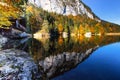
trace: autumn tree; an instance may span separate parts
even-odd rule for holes
[[[95,32],[95,28],[93,26],[89,28],[91,29],[90,30],[93,35]]]
[[[8,26],[11,26],[13,24],[9,21],[10,19],[11,18],[18,18],[19,14],[18,12],[20,11],[12,6],[10,6],[5,3],[1,3],[0,6],[0,14],[1,12],[0,17],[0,27],[2,28],[6,28],[7,30]]]
[[[84,34],[85,33],[85,29],[82,24],[81,26],[80,24],[79,28],[79,32],[80,34]]]
[[[28,1],[26,0],[0,0],[0,14],[1,12],[0,17],[0,26],[1,28],[5,28],[8,29],[10,25],[11,27],[12,23],[10,21],[11,17],[13,19],[19,18],[20,14],[22,11],[20,7],[22,6],[19,6],[24,4],[24,2]]]
[[[60,23],[58,26],[58,30],[60,34],[63,32],[63,28],[64,29],[62,24]]]
[[[41,29],[41,28],[43,21],[40,15],[41,11],[39,9],[32,5],[27,5],[26,8],[26,14],[27,26],[28,32],[32,32],[30,31],[35,32],[40,29]],[[31,29],[30,30],[30,28],[31,28]]]

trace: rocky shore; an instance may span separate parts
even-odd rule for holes
[[[35,62],[31,56],[29,55],[30,54],[21,50],[13,49],[8,49],[2,50],[2,47],[8,42],[10,42],[10,39],[2,36],[0,34],[0,80],[38,80],[40,79],[45,80],[56,76],[57,75],[58,75],[75,67],[80,63],[86,59],[91,53],[99,47],[100,46],[97,46],[93,48],[91,48],[87,50],[83,53],[69,52],[65,52],[55,55],[51,55],[47,57],[46,57],[43,59],[37,61],[37,63],[35,63]]]
[[[12,49],[6,49],[8,50],[4,50],[0,51],[0,80],[32,80],[37,79],[35,75],[38,73],[37,70],[38,69],[36,64],[35,64],[33,60],[29,55],[29,54],[23,51]]]

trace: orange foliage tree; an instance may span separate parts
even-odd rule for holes
[[[62,33],[64,28],[63,27],[61,23],[58,25],[58,29],[59,33]]]

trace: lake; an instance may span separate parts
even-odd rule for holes
[[[119,40],[120,42],[120,36],[99,36],[83,37],[85,36],[74,37],[62,38],[64,37],[60,36],[56,38],[36,38],[38,39],[27,38],[20,40],[14,40],[9,42],[8,44],[10,44],[9,46],[7,45],[3,48],[7,48],[11,47],[26,51],[26,52],[30,52],[29,53],[34,60],[36,64],[37,64],[39,68],[39,72],[42,74],[41,79],[46,80],[44,79],[59,80],[120,80],[120,57],[120,45]]]
[[[52,79],[53,80],[120,80],[120,63],[119,65],[120,61],[120,43],[113,43],[115,44],[106,45],[108,46],[101,47],[94,52],[84,61],[75,68],[69,71],[64,73],[59,76]]]

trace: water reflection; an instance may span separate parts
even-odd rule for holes
[[[21,40],[12,40],[6,44],[9,44],[9,47],[8,45],[3,47],[4,48],[11,48],[11,47],[23,50],[29,52],[32,57],[33,57],[34,61],[38,64],[40,72],[41,72],[42,76],[43,79],[48,78],[50,78],[62,73],[71,69],[75,67],[80,63],[86,59],[98,46],[103,46],[111,43],[118,42],[120,41],[120,37],[112,36],[92,36],[87,38],[83,36],[75,37],[76,36],[72,37],[64,38],[61,36],[57,37],[59,38],[39,38],[39,37],[35,39],[29,38],[28,38]]]
[[[116,43],[115,43],[101,47],[92,53],[92,55],[83,62],[80,64],[75,68],[69,71],[65,72],[65,73],[58,76],[52,79],[53,80],[120,80],[120,64],[119,66],[120,60],[120,53],[119,55],[120,51],[120,43],[118,42]]]
[[[82,62],[85,59],[96,49],[93,49],[99,46],[103,46],[111,43],[118,42],[120,39],[119,37],[111,36],[93,36],[89,38],[83,37],[85,36],[74,37],[64,38],[60,36],[59,38],[55,39],[48,39],[50,40],[46,39],[47,40],[37,39],[38,40],[43,44],[41,45],[43,45],[41,49],[37,48],[39,50],[33,53],[35,54],[32,56],[37,56],[35,57],[34,58],[36,62],[37,60],[40,68],[40,71],[44,72],[43,73],[44,78],[49,77],[47,78],[53,77],[60,74],[73,68],[78,64]],[[35,47],[36,47],[36,45],[32,45]],[[41,52],[41,56],[39,55]],[[33,51],[35,51],[34,49]]]
[[[91,48],[94,48],[96,46],[103,46],[111,43],[118,42],[119,42],[120,38],[120,37],[112,36],[93,36],[89,38],[83,37],[85,36],[75,37],[64,38],[60,36],[58,38],[54,38],[44,39],[45,38],[41,39],[42,38],[38,39],[40,38],[34,39],[30,39],[31,42],[28,43],[32,43],[28,45],[32,47],[33,48],[29,50],[33,51],[33,55],[36,54],[36,55],[39,54],[45,54],[41,56],[46,57],[47,57],[47,56],[59,54],[65,52],[70,52],[83,53],[87,50]],[[37,57],[39,57],[38,55]]]

